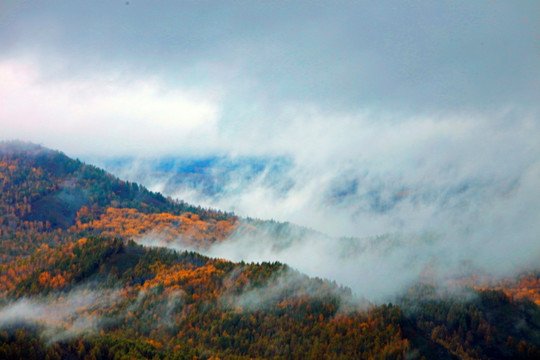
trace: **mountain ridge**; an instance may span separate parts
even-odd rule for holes
[[[392,303],[373,304],[353,296],[351,290],[332,281],[307,276],[279,262],[233,262],[202,255],[193,251],[176,251],[161,247],[144,247],[132,240],[156,234],[165,242],[170,239],[202,248],[206,245],[226,241],[234,233],[263,234],[261,241],[275,241],[275,246],[288,246],[288,231],[309,242],[310,230],[279,222],[267,228],[264,221],[246,219],[243,227],[239,229],[240,220],[231,214],[212,211],[173,201],[133,183],[124,182],[97,168],[40,146],[17,143],[12,145],[0,143],[0,315],[0,358],[11,359],[65,358],[78,359],[141,358],[176,359],[262,359],[439,358],[443,359],[536,358],[540,356],[540,306],[529,299],[528,291],[539,294],[540,274],[530,274],[516,283],[484,288],[466,286],[458,293],[443,294],[434,283],[418,283]]]
[[[142,214],[152,214],[167,213],[178,215],[189,213],[198,216],[202,221],[211,220],[215,223],[222,221],[236,222],[237,218],[233,214],[203,208],[167,198],[160,194],[149,191],[143,186],[121,180],[92,165],[88,165],[78,160],[71,159],[62,153],[29,143],[17,142],[1,142],[0,147],[0,215],[0,237],[6,237],[18,230],[29,228],[37,233],[45,233],[57,230],[60,237],[67,235],[80,219],[82,209],[86,218],[99,218],[111,208],[126,208],[135,209]]]

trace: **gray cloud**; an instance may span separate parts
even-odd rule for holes
[[[30,1],[2,4],[3,20],[0,24],[0,62],[3,77],[8,79],[0,90],[3,98],[0,122],[7,130],[2,137],[16,137],[43,143],[80,156],[114,154],[128,155],[221,153],[232,154],[289,152],[298,150],[266,145],[279,139],[287,145],[306,135],[316,140],[322,123],[331,128],[336,119],[347,118],[351,126],[337,125],[337,129],[346,129],[346,137],[361,136],[365,125],[379,130],[386,123],[399,129],[399,124],[413,119],[430,117],[435,123],[452,119],[470,122],[470,114],[492,117],[510,109],[538,115],[539,74],[536,66],[540,59],[538,16],[540,9],[536,4],[421,2],[410,4],[388,1],[376,3],[288,2],[169,2],[133,1],[127,6],[124,1]],[[508,125],[520,124],[523,116],[515,114],[504,119]],[[313,115],[321,117],[312,130],[309,119]],[[340,143],[342,134],[334,132],[332,143]],[[281,131],[284,126],[296,132],[294,137]],[[321,145],[319,153],[327,152]]]
[[[170,2],[132,1],[128,7],[124,1],[54,1],[3,5],[5,15],[0,35],[4,56],[25,53],[42,61],[49,77],[62,77],[67,75],[87,76],[113,68],[128,74],[132,72],[161,76],[169,86],[188,85],[224,88],[227,94],[227,108],[234,116],[255,100],[264,108],[275,108],[275,104],[289,101],[321,104],[327,109],[355,109],[370,107],[404,109],[414,112],[430,109],[469,109],[484,110],[496,104],[526,104],[534,106],[539,93],[537,64],[540,59],[538,16],[540,7],[533,2],[517,4],[498,2],[455,3],[451,2],[417,2],[411,4],[389,1],[376,3],[288,2],[257,3],[249,2]]]

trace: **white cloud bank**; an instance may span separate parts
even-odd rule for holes
[[[291,246],[278,247],[274,238],[242,232],[208,250],[207,255],[239,261],[282,261],[310,275],[336,280],[371,300],[386,300],[422,277],[441,282],[472,274],[500,277],[533,268],[540,259],[540,145],[540,125],[533,115],[511,110],[502,111],[498,114],[487,115],[469,114],[456,118],[443,115],[436,119],[428,117],[392,122],[390,118],[378,123],[368,116],[340,119],[328,123],[328,117],[310,116],[278,127],[281,132],[274,138],[269,130],[265,146],[275,141],[274,154],[289,154],[292,162],[273,170],[274,162],[267,163],[263,171],[252,173],[249,166],[234,168],[228,173],[221,173],[231,159],[221,160],[210,169],[211,176],[221,179],[223,188],[216,193],[208,193],[196,184],[182,183],[175,193],[174,185],[167,187],[167,175],[155,180],[154,189],[167,189],[171,195],[199,204],[235,211],[241,215],[298,223],[335,236],[370,237],[389,234],[371,243],[369,239],[357,240],[362,251],[351,251],[349,243],[315,235],[297,241],[298,234],[290,235]],[[152,172],[144,171],[147,183],[152,184]]]
[[[216,135],[219,107],[213,99],[199,95],[193,91],[175,88],[166,88],[157,79],[125,76],[111,73],[74,79],[54,79],[46,78],[38,65],[24,58],[0,61],[0,124],[3,139],[16,138],[36,142],[76,154],[91,154],[105,156],[112,154],[152,154],[193,147],[199,140],[210,144]]]

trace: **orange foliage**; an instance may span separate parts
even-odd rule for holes
[[[198,288],[202,291],[192,296],[196,297],[202,295],[215,297],[219,296],[218,290],[216,286],[216,282],[211,280],[215,277],[223,276],[224,271],[217,269],[212,263],[205,266],[196,268],[191,268],[181,263],[171,267],[167,267],[159,262],[150,268],[156,274],[154,278],[146,281],[141,287],[141,290],[147,290],[159,286],[164,286],[168,292],[172,292],[180,290],[187,286]]]
[[[151,345],[155,348],[159,348],[158,349],[163,347],[163,344],[160,342],[150,339],[146,341],[148,342],[147,343]]]
[[[50,286],[55,289],[58,289],[63,287],[67,285],[67,284],[66,280],[62,274],[59,274],[55,276],[50,280]]]
[[[200,219],[199,215],[188,212],[181,215],[175,215],[168,213],[154,213],[148,214],[142,213],[135,209],[109,207],[100,218],[84,223],[80,220],[88,213],[88,208],[82,208],[77,215],[76,225],[70,228],[70,232],[90,231],[97,232],[102,236],[135,238],[152,233],[158,235],[161,240],[168,242],[179,241],[186,245],[202,248],[206,247],[217,241],[221,241],[227,238],[238,226],[236,220],[206,221]]]
[[[525,298],[535,303],[540,306],[540,276],[536,274],[532,273],[526,273],[528,274],[523,274],[516,280],[503,281],[500,285],[495,287],[496,290],[501,290],[505,292],[510,297],[517,300]]]
[[[44,286],[48,285],[51,279],[51,276],[49,272],[45,271],[41,273],[39,277],[39,281],[40,285]]]

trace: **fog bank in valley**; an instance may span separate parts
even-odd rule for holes
[[[373,298],[385,297],[426,274],[442,281],[468,270],[500,276],[529,268],[539,258],[540,214],[540,88],[539,5],[535,2],[520,3],[483,1],[453,3],[439,2],[348,2],[337,6],[332,2],[175,2],[73,1],[65,2],[12,2],[0,5],[0,138],[37,142],[112,171],[116,175],[194,204],[234,212],[242,217],[288,221],[330,235],[310,235],[277,247],[271,230],[254,233],[242,231],[208,251],[213,256],[259,261],[277,259],[308,273],[340,281]],[[337,237],[360,237],[351,244]]]

